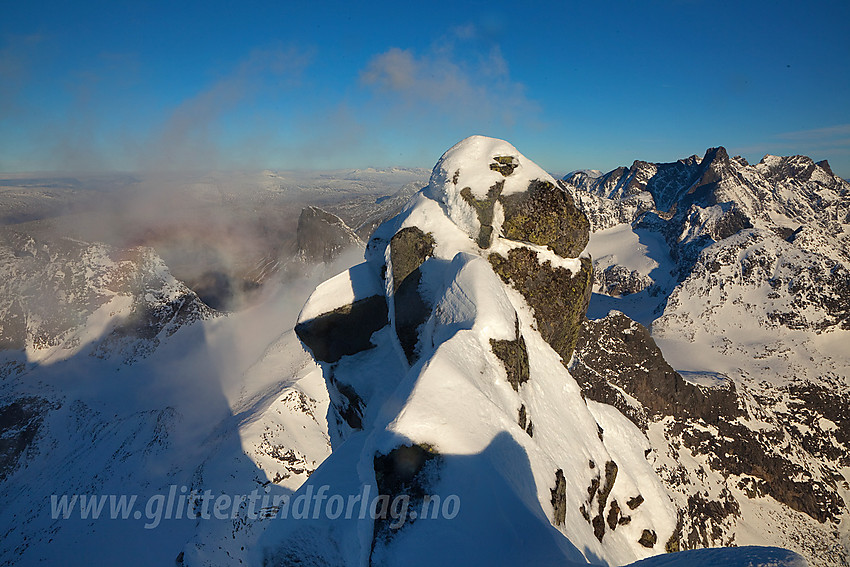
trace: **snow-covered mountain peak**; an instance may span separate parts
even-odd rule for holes
[[[433,169],[429,185],[429,193],[438,200],[444,193],[448,199],[454,191],[468,186],[475,198],[484,199],[493,185],[502,182],[503,186],[501,193],[505,195],[526,191],[531,180],[549,181],[554,184],[554,179],[540,167],[520,153],[514,146],[503,140],[477,135],[466,138],[458,143],[444,153]]]
[[[590,295],[591,261],[581,255],[587,243],[588,222],[562,187],[507,142],[474,136],[451,148],[436,165],[429,187],[413,197],[400,215],[378,227],[368,245],[365,262],[319,286],[303,310],[295,331],[321,365],[331,397],[330,432],[335,451],[300,490],[316,490],[323,482],[346,497],[367,486],[392,498],[409,495],[411,505],[421,503],[422,495],[457,496],[462,504],[457,518],[409,522],[397,529],[373,517],[349,523],[279,523],[265,537],[266,557],[273,563],[308,551],[317,563],[342,561],[326,549],[349,549],[344,561],[351,565],[514,563],[630,562],[676,546],[676,513],[644,453],[648,443],[637,428],[612,408],[586,401],[567,369]],[[487,534],[489,544],[485,550],[472,534]]]
[[[586,245],[587,220],[576,208],[572,200],[551,176],[505,141],[479,136],[472,136],[456,144],[443,155],[434,167],[429,184],[422,194],[440,206],[448,219],[474,240],[480,249],[487,249],[499,236],[545,247],[563,258],[576,258]]]
[[[10,371],[22,372],[27,365],[67,359],[83,351],[97,358],[119,357],[130,363],[146,357],[167,337],[186,324],[213,317],[217,314],[201,301],[196,294],[174,278],[163,261],[152,248],[139,247],[118,250],[102,244],[83,242],[68,238],[36,239],[22,232],[4,228],[0,232],[0,298],[0,355],[19,362],[0,366],[0,378]]]

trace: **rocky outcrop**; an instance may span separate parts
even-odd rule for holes
[[[651,278],[634,270],[630,270],[618,264],[614,264],[608,266],[603,269],[594,271],[594,287],[604,294],[613,297],[620,297],[637,293],[652,286],[653,282]]]
[[[589,398],[614,406],[645,431],[648,419],[657,419],[666,416],[701,419],[707,423],[716,423],[722,416],[731,419],[743,414],[738,405],[738,398],[732,382],[727,382],[723,387],[703,388],[687,382],[668,364],[646,328],[619,312],[613,312],[602,320],[584,320],[577,342],[575,354],[568,369]]]
[[[592,287],[592,265],[590,260],[586,258],[581,259],[581,267],[579,273],[573,273],[565,268],[555,267],[548,260],[541,263],[536,252],[527,248],[516,248],[509,251],[507,257],[494,253],[489,256],[490,263],[501,278],[520,292],[534,311],[534,316],[542,336],[562,358],[565,364],[569,361],[575,346],[581,326],[581,321],[587,311]]]
[[[404,525],[404,521],[397,525],[393,521],[390,508],[394,503],[403,502],[413,510],[426,511],[422,518],[427,521],[439,513],[439,496],[435,504],[429,502],[439,479],[439,472],[444,458],[431,446],[427,444],[410,444],[397,447],[386,454],[376,454],[373,460],[376,481],[379,497],[375,518],[372,546],[373,555],[377,543],[386,546]],[[415,516],[406,523],[411,526],[416,520]],[[370,565],[373,561],[374,557],[370,557]]]
[[[503,364],[506,370],[508,381],[516,392],[521,385],[529,380],[529,367],[528,356],[525,341],[519,331],[519,324],[517,320],[516,329],[516,338],[512,340],[504,340],[490,339],[491,346],[494,353],[500,360]],[[525,406],[522,406],[520,417],[521,428],[526,429],[525,420]]]
[[[846,423],[847,401],[838,401],[842,394],[826,392],[812,384],[792,384],[776,398],[753,397],[749,391],[739,391],[727,377],[714,386],[702,386],[688,382],[666,362],[647,330],[621,313],[615,312],[598,321],[585,320],[569,370],[588,398],[614,406],[644,431],[656,431],[665,441],[654,448],[667,457],[656,464],[660,475],[668,481],[674,494],[681,489],[683,519],[676,541],[668,542],[667,549],[691,548],[730,543],[735,524],[741,516],[741,499],[770,497],[821,524],[838,523],[845,508],[837,466],[847,460],[837,448],[847,443],[843,428],[829,424]],[[689,492],[688,472],[678,459],[682,451],[705,460],[707,467],[718,475],[717,479],[736,479],[737,496],[726,488],[727,480],[720,480],[717,495]],[[834,461],[821,472],[799,464],[803,462]],[[657,538],[645,534],[640,543],[651,548]],[[746,424],[754,417],[764,424],[756,429]],[[586,516],[596,529],[603,526],[602,520]],[[630,510],[640,505],[643,497],[628,501]],[[617,513],[608,510],[608,524],[612,524]],[[702,484],[712,486],[702,471]]]
[[[556,525],[564,525],[566,514],[566,482],[563,471],[564,470],[558,469],[555,476],[555,487],[550,490],[551,494],[551,502],[553,509],[553,523]]]
[[[503,189],[504,185],[504,181],[499,181],[489,189],[484,199],[475,199],[470,188],[466,187],[461,190],[460,195],[468,204],[474,208],[480,225],[480,227],[476,242],[480,248],[488,248],[492,242],[493,234],[493,229],[494,211],[495,205]]]
[[[393,297],[396,332],[409,363],[413,363],[416,358],[415,350],[418,340],[418,329],[425,321],[430,313],[431,307],[419,291],[419,287],[422,276],[420,266],[433,254],[434,242],[433,236],[425,233],[416,227],[408,227],[397,232],[390,241],[390,253],[392,269]]]
[[[295,331],[300,340],[310,349],[316,359],[324,362],[333,363],[338,361],[344,356],[356,354],[374,346],[370,341],[372,334],[388,324],[388,313],[385,298],[377,296],[371,296],[343,306],[312,319],[298,323],[295,327]]]
[[[505,237],[509,239],[548,247],[558,255],[567,258],[578,257],[586,246],[589,238],[589,223],[585,214],[575,206],[570,195],[560,188],[547,181],[534,180],[526,192],[500,197],[500,201],[504,208],[504,220],[502,231]]]

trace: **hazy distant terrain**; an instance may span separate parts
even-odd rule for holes
[[[119,248],[153,246],[175,276],[203,295],[208,291],[218,298],[222,285],[231,289],[228,293],[236,297],[255,288],[280,267],[279,262],[295,252],[297,222],[302,208],[312,204],[336,213],[355,229],[365,223],[383,220],[387,212],[404,203],[411,192],[427,183],[428,171],[413,169],[373,170],[375,169],[317,172],[238,172],[199,174],[30,175],[22,174],[0,178],[0,226],[40,237],[68,237],[88,242],[100,242]],[[401,203],[392,197],[406,186]]]

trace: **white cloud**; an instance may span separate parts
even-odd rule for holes
[[[537,113],[537,105],[525,95],[525,85],[510,78],[508,65],[496,44],[485,49],[475,46],[462,52],[455,47],[456,43],[474,35],[468,28],[459,28],[452,38],[437,44],[425,53],[417,53],[412,50],[394,47],[373,57],[360,74],[361,83],[390,105],[406,112],[434,112],[447,114],[480,127],[489,125],[510,126],[520,119],[529,120]]]

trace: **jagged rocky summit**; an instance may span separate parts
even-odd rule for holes
[[[850,395],[850,331],[850,184],[834,175],[828,163],[803,156],[768,156],[752,165],[721,147],[672,163],[635,162],[607,173],[578,171],[561,181],[590,220],[595,272],[594,296],[570,368],[587,398],[613,405],[645,432],[657,454],[655,468],[681,512],[680,545],[685,548],[755,543],[783,546],[803,554],[813,566],[848,564],[848,442]]]
[[[321,284],[302,310],[295,332],[321,364],[330,393],[329,430],[334,452],[299,490],[299,495],[329,484],[331,493],[352,497],[368,486],[372,494],[408,495],[414,511],[426,495],[456,496],[460,505],[455,517],[408,519],[400,528],[383,519],[364,518],[278,522],[260,540],[264,560],[271,563],[362,565],[477,564],[627,563],[676,547],[677,512],[647,458],[649,443],[636,426],[612,407],[585,399],[567,369],[590,297],[592,266],[586,251],[589,221],[555,180],[506,142],[474,135],[448,150],[435,166],[428,186],[414,196],[400,214],[376,229],[366,248],[365,262]]]

